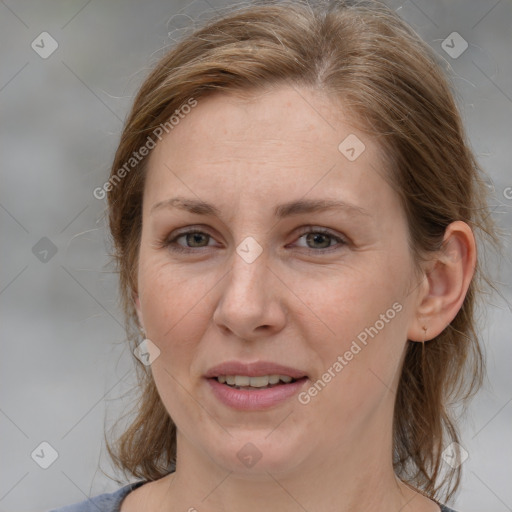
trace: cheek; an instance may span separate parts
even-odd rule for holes
[[[341,440],[346,434],[357,436],[363,427],[372,423],[372,419],[377,412],[384,410],[381,404],[389,404],[387,410],[392,410],[392,394],[400,367],[401,357],[405,343],[404,335],[406,323],[398,302],[390,303],[366,297],[365,308],[365,315],[360,313],[361,303],[345,301],[346,310],[336,318],[332,316],[337,336],[331,336],[332,342],[323,344],[319,342],[314,351],[319,360],[320,373],[315,375],[310,386],[301,398],[301,403],[316,411],[314,416],[322,418],[322,425],[330,430],[333,436]],[[386,322],[380,318],[381,313],[385,315]],[[309,414],[306,408],[304,414]]]
[[[302,329],[309,329],[308,342],[318,361],[319,374],[314,376],[321,381],[318,386],[326,396],[323,404],[336,403],[347,412],[357,412],[380,399],[395,378],[406,340],[407,316],[403,293],[404,273],[397,270],[407,268],[391,261],[376,263],[363,267],[340,272],[337,280],[317,280],[315,286],[308,291],[304,286],[301,292],[307,307],[309,321],[314,321],[316,333],[306,326],[306,318],[302,318]],[[386,272],[380,271],[386,267]]]
[[[144,258],[141,254],[141,262],[139,268],[139,287],[143,314],[148,333],[161,340],[166,331],[172,332],[179,323],[179,319],[186,317],[185,313],[193,307],[194,301],[198,294],[194,286],[187,283],[179,269],[172,268],[169,264],[162,263],[156,258]]]
[[[393,310],[393,305],[401,300],[400,283],[392,277],[392,272],[383,272],[377,269],[384,268],[375,262],[363,268],[342,268],[337,272],[317,276],[313,279],[295,279],[294,293],[302,302],[300,309],[304,312],[301,316],[302,327],[305,328],[308,320],[310,326],[315,325],[315,339],[322,337],[324,341],[317,347],[327,353],[334,351],[338,352],[349,347],[352,340],[356,339],[359,333],[364,340],[365,329],[377,324],[377,331],[390,331],[389,327],[397,315],[398,305]]]
[[[183,365],[187,367],[186,360],[193,358],[195,347],[202,337],[212,315],[209,294],[216,281],[211,282],[203,276],[191,276],[177,267],[157,262],[152,264],[148,261],[139,275],[139,286],[141,294],[142,309],[147,336],[160,348],[161,352],[160,356],[173,371]]]
[[[197,277],[183,277],[185,273],[168,265],[147,265],[140,275],[139,284],[143,300],[143,312],[147,336],[160,348],[160,355],[150,366],[158,392],[166,409],[171,413],[173,420],[179,429],[185,431],[194,431],[193,425],[202,422],[201,411],[190,397],[190,378],[191,368],[197,354],[198,346],[207,325],[206,319],[210,318],[208,299],[208,289],[206,281]]]

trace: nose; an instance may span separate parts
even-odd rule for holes
[[[270,336],[280,331],[284,326],[287,318],[284,300],[286,293],[282,290],[286,288],[270,267],[264,251],[257,259],[248,264],[238,253],[234,253],[230,271],[226,275],[220,286],[221,294],[213,315],[213,322],[226,334],[230,334],[246,341]]]

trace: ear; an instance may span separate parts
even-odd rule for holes
[[[409,340],[422,342],[438,336],[450,323],[455,317],[462,305],[475,270],[476,262],[476,244],[472,230],[465,222],[455,221],[446,228],[442,246],[435,256],[429,263],[428,268],[425,272],[424,282],[418,300],[415,317],[409,326],[408,335]]]
[[[144,323],[140,303],[139,295],[134,291],[132,291],[132,298],[134,303],[138,318],[140,327],[141,327],[144,332],[145,330]]]

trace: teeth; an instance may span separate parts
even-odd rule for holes
[[[269,383],[269,376],[248,377],[239,377],[237,376],[235,380],[237,385],[244,386],[259,387],[263,387],[268,385]],[[242,380],[247,383],[243,384],[238,383]]]
[[[218,376],[217,379],[219,383],[225,383],[231,386],[262,388],[269,385],[274,385],[281,381],[285,383],[289,383],[293,380],[292,377],[285,375],[279,375],[271,375],[252,377],[235,375],[237,376]]]

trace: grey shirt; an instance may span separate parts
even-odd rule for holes
[[[145,483],[145,481],[140,481],[125,486],[112,493],[102,494],[84,501],[49,511],[50,512],[119,512],[122,500],[131,492]],[[455,512],[455,511],[445,506],[440,504],[441,512]]]

